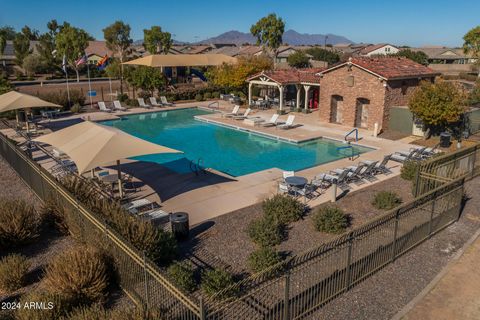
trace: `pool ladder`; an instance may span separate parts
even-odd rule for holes
[[[355,133],[355,142],[358,142],[359,138],[359,133],[358,128],[355,128],[353,129],[345,135],[344,139],[346,140],[344,141],[348,141],[348,137],[352,134]]]
[[[208,172],[202,167],[203,160],[202,158],[198,158],[196,164],[194,161],[190,160],[190,169],[197,177],[201,171],[202,172],[205,174]]]
[[[347,146],[345,146],[337,147],[337,152],[342,154],[345,155],[347,155],[339,151],[342,150],[347,150],[347,149],[351,151],[351,153],[352,154],[348,155],[349,160],[351,160],[353,161],[354,159],[359,157],[360,153],[356,152],[355,151],[353,147],[354,146],[349,145]]]

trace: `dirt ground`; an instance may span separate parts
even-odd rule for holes
[[[261,205],[254,205],[213,219],[192,228],[190,239],[180,244],[183,256],[187,257],[200,267],[225,267],[239,276],[243,276],[249,272],[247,262],[249,254],[255,250],[256,246],[247,235],[246,229],[251,221],[262,216]],[[394,191],[406,202],[412,199],[411,190],[411,183],[398,177],[394,177],[347,195],[338,200],[336,205],[343,209],[351,218],[351,223],[349,230],[359,226],[383,213],[379,210],[374,208],[371,203],[376,193],[383,190]],[[295,255],[317,246],[337,236],[320,232],[314,229],[311,216],[315,209],[314,207],[309,213],[300,220],[288,226],[288,238],[275,248],[284,256]]]

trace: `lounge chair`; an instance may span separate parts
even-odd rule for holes
[[[270,127],[278,125],[277,120],[278,122],[279,114],[275,113],[276,114],[273,114],[271,118],[266,122],[261,125],[264,127]]]
[[[154,202],[151,201],[145,198],[141,199],[135,200],[121,206],[128,211],[133,214],[135,214],[137,213],[139,208],[149,206],[149,205],[153,206]]]
[[[161,96],[160,99],[162,105],[165,106],[174,106],[174,103],[172,103],[168,102],[166,97],[165,96]]]
[[[343,171],[340,175],[335,175],[327,173],[325,173],[315,176],[312,182],[313,185],[321,188],[325,188],[335,183],[341,188],[343,189],[347,188],[348,190],[347,176],[350,171],[349,169]]]
[[[330,172],[334,175],[341,176],[345,171],[349,171],[346,173],[346,177],[345,179],[349,182],[355,182],[362,181],[362,171],[366,170],[367,165],[365,164],[360,164],[357,166],[350,166],[343,169],[336,169]]]
[[[295,117],[294,115],[289,115],[286,122],[283,124],[281,124],[277,125],[277,128],[284,129],[289,129],[293,128],[293,124]]]
[[[104,112],[108,112],[108,113],[112,112],[112,110],[106,107],[105,102],[101,101],[99,101],[98,104],[99,110]]]
[[[120,101],[119,100],[115,100],[113,101],[114,109],[117,110],[122,111],[126,111],[127,109],[122,106]]]
[[[155,107],[162,107],[162,104],[159,104],[156,99],[155,97],[150,97],[149,100],[151,105]]]
[[[412,148],[407,152],[403,151],[395,152],[395,154],[405,157],[407,160],[414,159],[421,159],[422,157],[423,152],[426,150],[426,147],[422,147],[418,148]]]
[[[251,109],[250,108],[246,109],[246,110],[243,115],[239,115],[233,116],[233,119],[238,120],[242,120],[247,119],[249,114],[251,111]]]
[[[238,115],[238,114],[240,107],[239,105],[235,105],[235,106],[231,113],[228,113],[224,114],[224,117],[230,118]]]
[[[151,106],[146,104],[143,98],[137,98],[137,100],[139,104],[139,106],[143,108],[150,109],[153,107]]]
[[[383,174],[387,175],[392,173],[392,171],[388,168],[386,166],[391,157],[391,155],[385,155],[381,163],[378,163],[378,161],[365,160],[361,162],[369,165],[372,163],[376,163],[372,170],[373,172],[373,174]]]

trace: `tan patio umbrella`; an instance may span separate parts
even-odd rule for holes
[[[168,54],[166,55],[151,55],[125,62],[122,64],[129,65],[141,65],[153,67],[180,67],[209,66],[217,66],[226,63],[232,64],[237,62],[237,58],[222,54]]]
[[[120,159],[149,154],[168,153],[182,153],[173,149],[152,143],[135,137],[115,128],[88,121],[86,121],[55,132],[35,138],[33,141],[45,143],[55,147],[69,156],[75,163],[80,174],[93,169],[99,166],[106,165],[116,161],[118,168],[118,177],[120,196],[122,196],[122,192],[120,168]]]
[[[16,91],[10,91],[0,96],[0,112],[13,111],[11,110],[26,109],[48,107],[60,108],[63,106],[49,102],[43,100],[37,97],[31,95],[20,93]],[[26,118],[27,128],[28,132],[28,122]],[[17,116],[17,124],[18,122],[18,114]]]

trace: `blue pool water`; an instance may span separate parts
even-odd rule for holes
[[[336,148],[346,145],[340,142],[326,139],[318,139],[298,144],[281,141],[258,135],[196,120],[193,116],[208,114],[208,111],[194,108],[137,115],[126,116],[121,120],[104,121],[102,124],[115,127],[142,139],[182,151],[184,154],[162,154],[141,156],[134,159],[149,161],[158,163],[180,173],[191,172],[190,161],[197,163],[201,158],[201,165],[206,168],[211,168],[228,174],[232,176],[239,176],[275,167],[285,170],[297,171],[303,169],[347,157],[351,150],[340,150]],[[353,146],[355,153],[363,153],[373,149],[360,146]]]

